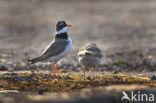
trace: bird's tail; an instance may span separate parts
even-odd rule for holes
[[[27,61],[31,64],[33,64],[40,61],[40,57],[35,57],[37,58],[30,59]]]

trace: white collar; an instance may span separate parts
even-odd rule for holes
[[[67,26],[65,26],[65,27],[55,33],[58,35],[62,34],[67,32]]]

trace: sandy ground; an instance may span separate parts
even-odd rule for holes
[[[151,78],[139,75],[139,76],[134,75],[116,74],[102,74],[96,75],[93,80],[90,76],[87,76],[85,80],[84,78],[83,80],[82,75],[76,74],[62,73],[60,74],[60,78],[54,80],[54,76],[49,72],[42,71],[38,72],[23,71],[21,72],[17,71],[19,72],[0,72],[0,103],[130,103],[131,100],[127,101],[126,99],[122,100],[123,94],[124,96],[123,90],[131,99],[133,94],[131,94],[133,90],[134,95],[139,95],[134,97],[137,98],[141,98],[138,96],[143,94],[150,95],[156,95],[156,76]],[[154,96],[152,102],[147,102],[149,101],[144,98],[143,103],[155,103],[154,99],[155,97]],[[136,102],[131,102],[134,103]]]

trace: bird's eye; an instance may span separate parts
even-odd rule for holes
[[[81,54],[78,56],[83,56]]]

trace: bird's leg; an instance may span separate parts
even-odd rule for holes
[[[55,72],[55,68],[56,70],[55,65],[55,64],[52,65],[53,73],[54,79],[56,77]]]
[[[92,75],[92,78],[95,79],[95,67],[94,66],[92,73],[93,71]]]
[[[60,73],[59,75],[57,64],[55,64],[57,76],[59,79],[60,75]]]
[[[84,76],[83,74],[85,80],[86,78],[86,72],[85,68],[81,69],[83,70]]]

